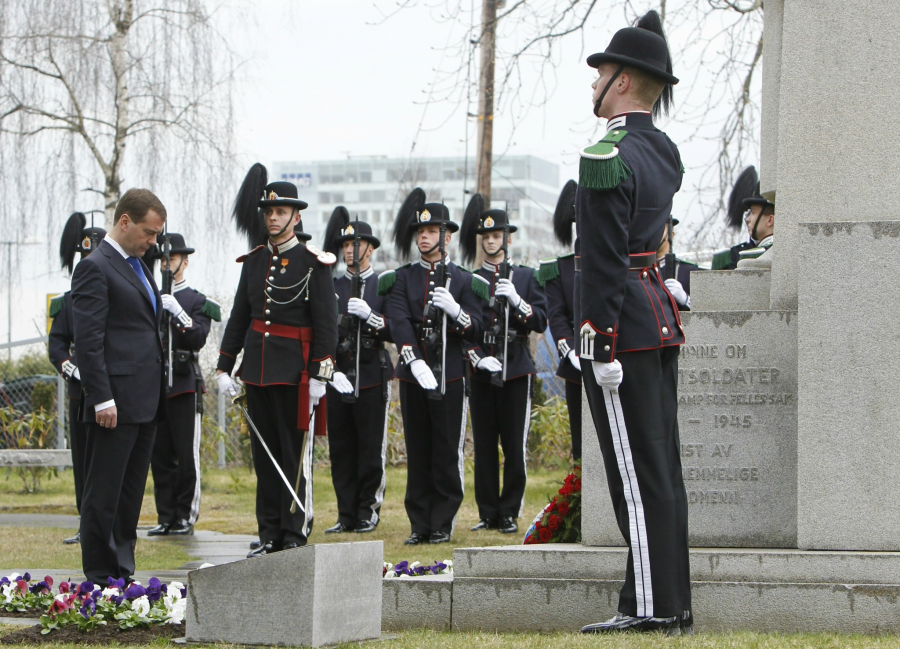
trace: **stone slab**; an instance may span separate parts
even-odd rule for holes
[[[799,256],[803,267],[827,269],[827,282],[818,274],[802,274],[798,281],[800,308],[799,349],[799,375],[801,390],[798,454],[798,542],[803,548],[853,550],[900,550],[900,512],[897,483],[900,472],[900,392],[897,388],[897,366],[900,356],[897,315],[900,310],[900,266],[895,262],[900,238],[900,221],[879,222],[807,223],[799,224]]]
[[[41,466],[72,467],[72,462],[71,450],[55,449],[26,449],[16,450],[2,449],[0,453],[0,467],[31,466]]]
[[[740,269],[729,271],[707,271],[691,274],[691,312],[704,311],[730,311],[769,310],[770,294],[771,270]]]
[[[188,641],[291,646],[318,646],[378,638],[381,630],[383,545],[381,541],[313,545],[261,557],[193,571],[188,574],[188,605],[186,619],[186,637]]]
[[[424,628],[446,631],[451,629],[451,619],[453,580],[453,575],[435,575],[404,579],[383,579],[382,612],[382,631],[398,631]]]
[[[687,341],[681,350],[678,374],[678,412],[683,472],[689,505],[689,535],[691,546],[785,548],[797,547],[797,314],[789,311],[694,311],[681,314]],[[584,433],[582,540],[585,545],[598,546],[622,545],[622,539],[611,507],[605,473],[589,408],[585,408]]]

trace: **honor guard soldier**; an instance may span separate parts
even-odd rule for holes
[[[239,374],[246,391],[246,409],[255,469],[258,477],[256,507],[261,545],[248,556],[258,556],[305,545],[313,524],[312,481],[312,441],[309,436],[314,408],[316,432],[324,432],[326,383],[333,378],[337,328],[331,266],[337,261],[333,255],[301,243],[293,231],[308,204],[298,199],[296,186],[288,182],[267,183],[267,171],[261,164],[255,164],[246,176],[235,203],[234,214],[238,227],[252,243],[266,241],[238,259],[243,267],[232,310],[221,344],[217,372],[218,389],[233,397],[240,391],[230,375],[241,351],[245,352]]]
[[[613,509],[629,549],[624,584],[620,592],[618,615],[609,621],[583,627],[583,632],[661,631],[679,636],[682,626],[691,629],[687,507],[678,442],[675,363],[684,340],[677,305],[664,284],[656,263],[656,251],[671,213],[673,196],[681,188],[683,168],[677,146],[653,124],[653,116],[671,105],[673,77],[669,52],[658,13],[651,10],[632,27],[617,31],[605,52],[590,56],[587,63],[598,70],[599,77],[592,83],[595,116],[608,119],[606,137],[581,152],[576,209],[580,254],[576,259],[578,276],[580,355],[585,389],[602,452]]]
[[[701,269],[699,265],[684,261],[675,257],[674,253],[671,253],[672,241],[674,237],[674,228],[679,224],[679,220],[671,217],[663,234],[662,240],[657,250],[657,263],[663,277],[667,277],[666,259],[673,259],[676,269],[673,277],[663,280],[666,286],[678,305],[679,311],[690,311],[690,274]],[[669,234],[670,226],[672,230],[671,238]]]
[[[527,478],[526,448],[530,422],[533,377],[536,372],[528,344],[530,332],[543,332],[547,325],[547,307],[543,290],[538,283],[534,269],[512,263],[508,250],[517,227],[510,223],[507,212],[499,209],[485,210],[482,195],[474,194],[464,216],[459,245],[465,262],[475,261],[477,254],[477,235],[481,235],[481,248],[485,255],[484,265],[473,273],[485,281],[472,285],[489,304],[482,309],[483,336],[480,347],[469,351],[469,359],[474,370],[470,403],[474,445],[475,495],[479,511],[479,522],[471,531],[495,529],[507,535],[518,532],[516,519],[521,515]],[[503,485],[500,489],[498,438],[504,454]]]
[[[394,230],[395,247],[400,256],[408,258],[414,238],[421,257],[418,261],[384,273],[379,278],[379,295],[388,295],[386,312],[400,360],[395,375],[400,381],[400,399],[408,461],[408,474],[405,506],[411,525],[411,534],[404,544],[441,543],[450,541],[457,513],[464,496],[464,464],[463,451],[466,427],[465,360],[468,351],[477,349],[481,334],[481,299],[472,288],[483,281],[451,262],[446,252],[451,234],[460,228],[450,220],[447,208],[439,203],[427,203],[424,191],[417,187],[406,199],[398,214]]]
[[[48,352],[50,361],[64,378],[67,384],[68,410],[66,414],[69,431],[69,444],[72,454],[76,507],[80,514],[85,474],[85,452],[86,436],[85,425],[78,416],[81,397],[80,372],[75,363],[73,301],[70,290],[50,300],[49,315],[53,320],[49,334]],[[75,254],[80,253],[82,259],[96,249],[106,235],[106,230],[98,227],[86,227],[86,216],[77,211],[70,216],[64,228],[60,242],[60,258],[62,267],[67,269],[70,277],[73,271]],[[72,537],[64,539],[64,544],[75,544],[80,542],[80,531]]]
[[[731,192],[726,215],[729,227],[738,230],[745,225],[749,235],[749,240],[715,254],[711,266],[712,270],[734,270],[741,259],[758,257],[773,244],[775,205],[761,196],[759,178],[755,167],[749,166],[740,174]]]
[[[333,383],[345,382],[347,394],[341,394],[329,387],[327,405],[328,432],[332,479],[337,499],[339,521],[325,533],[357,532],[365,533],[374,531],[378,524],[385,487],[385,468],[387,437],[387,417],[394,368],[384,342],[391,342],[389,323],[384,314],[384,297],[377,294],[378,279],[371,266],[371,256],[380,245],[369,224],[356,220],[351,222],[346,208],[338,206],[327,224],[323,248],[343,257],[347,271],[333,281],[339,312],[339,342],[336,353],[337,365]]]
[[[205,343],[213,320],[221,321],[221,310],[218,304],[188,285],[184,276],[189,264],[189,257],[195,250],[186,245],[183,235],[176,233],[162,235],[159,247],[151,250],[152,257],[161,261],[163,274],[170,273],[170,280],[163,282],[164,287],[171,282],[172,294],[161,293],[162,306],[170,315],[168,324],[164,319],[162,335],[171,350],[171,381],[167,380],[167,420],[158,425],[151,462],[158,525],[148,531],[148,536],[177,535],[192,535],[199,514],[200,496],[200,440],[205,388],[199,363],[199,354]]]
[[[545,291],[550,332],[557,345],[559,361],[556,375],[565,381],[565,392],[572,442],[572,456],[576,464],[580,462],[582,454],[582,377],[575,332],[575,252],[555,258],[541,261],[537,277],[539,283]],[[566,248],[572,248],[572,228],[575,221],[575,200],[578,185],[574,180],[568,180],[561,193],[553,217],[554,233],[559,243]]]

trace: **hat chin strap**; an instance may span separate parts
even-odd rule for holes
[[[600,118],[600,108],[605,97],[613,84],[622,73],[626,66],[622,63],[618,68],[607,84],[594,106],[594,113],[596,117]]]
[[[281,236],[292,224],[292,215],[286,224],[280,231],[273,235],[270,234],[269,237],[270,240],[275,239]]]

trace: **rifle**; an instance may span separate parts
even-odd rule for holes
[[[350,352],[351,367],[346,374],[348,379],[354,386],[353,394],[345,394],[340,397],[343,403],[355,403],[359,395],[359,372],[361,335],[361,320],[354,316],[344,316],[341,323],[348,328],[349,334],[347,338],[339,347],[339,352]],[[357,214],[356,225],[354,231],[352,268],[350,292],[350,298],[362,299],[362,285],[360,269],[360,247],[361,239]]]
[[[432,304],[429,308],[429,317],[435,325],[426,338],[426,342],[434,347],[436,359],[431,368],[438,383],[439,389],[428,391],[429,398],[436,400],[442,399],[446,386],[444,369],[446,357],[446,325],[447,313],[439,309]],[[445,260],[446,221],[441,220],[438,245],[440,253],[440,261],[435,267],[435,286],[449,288],[449,280]]]
[[[165,309],[163,314],[164,334],[162,341],[164,354],[167,360],[166,364],[167,392],[170,392],[173,385],[173,362],[171,314]],[[161,269],[162,282],[161,291],[162,294],[172,294],[174,274],[171,269],[171,247],[170,238],[166,226],[166,230],[163,236],[163,244],[162,249],[163,257],[166,261],[165,268]]]
[[[489,304],[490,308],[502,318],[502,322],[497,322],[492,329],[491,333],[496,343],[502,333],[503,340],[501,353],[498,359],[502,364],[502,371],[491,373],[491,384],[497,387],[503,387],[506,379],[507,369],[507,357],[509,333],[509,301],[502,297],[492,296]],[[503,259],[498,268],[498,279],[511,279],[512,274],[508,260],[508,245],[509,227],[507,222],[503,229],[503,237],[501,249],[503,253]]]
[[[668,221],[667,233],[669,246],[667,254],[665,256],[664,279],[670,279],[677,278],[676,258],[673,249],[673,216],[670,214]]]

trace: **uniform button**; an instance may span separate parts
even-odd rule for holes
[[[611,328],[607,328],[607,333],[611,334],[613,333],[613,329]]]
[[[268,320],[266,321],[265,322],[266,325],[270,325],[272,323]]]
[[[269,276],[268,280],[273,281],[275,279],[274,276]]]
[[[666,335],[670,332],[669,331],[667,327],[663,327],[662,329],[662,333],[665,335]]]
[[[271,271],[275,271],[276,269],[276,267],[275,266],[271,266],[270,269]]]
[[[267,337],[269,337],[270,333],[269,335],[269,332],[265,332],[264,336]]]
[[[604,351],[610,351],[610,347],[611,346],[608,345],[604,346]]]
[[[641,278],[644,279],[648,276],[646,275],[648,275],[646,271],[644,271],[643,273],[642,271]]]
[[[276,256],[275,254],[272,258],[273,260],[277,260],[278,258],[277,254]]]
[[[431,271],[430,270],[429,275],[434,275],[434,273],[435,272]]]
[[[269,313],[270,315],[270,309],[266,309],[265,313],[268,315]]]
[[[271,303],[272,301],[271,299],[267,299],[267,303]]]
[[[272,288],[271,287],[267,287],[267,292],[271,292],[272,290]]]
[[[429,285],[432,286],[434,285],[434,282],[429,282]]]

